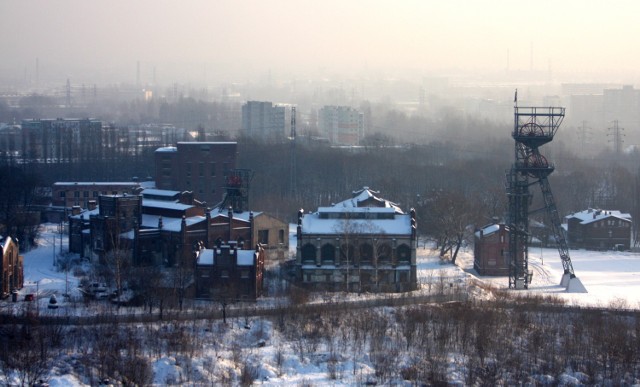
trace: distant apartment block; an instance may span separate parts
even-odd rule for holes
[[[30,119],[22,121],[21,130],[6,134],[14,136],[13,138],[6,138],[3,142],[9,147],[6,151],[22,159],[39,162],[48,163],[83,160],[94,158],[102,153],[102,122],[94,119],[62,119]]]
[[[364,121],[363,114],[357,110],[346,106],[323,106],[318,113],[318,127],[321,135],[326,136],[331,143],[337,145],[358,145],[364,136]]]
[[[274,105],[270,102],[248,101],[242,107],[242,134],[248,137],[265,141],[280,141],[284,139],[286,134],[286,108],[283,106]]]
[[[155,151],[156,188],[163,190],[186,191],[192,192],[195,199],[206,202],[208,206],[212,207],[222,201],[225,191],[225,175],[230,169],[236,169],[237,142],[178,142],[176,147],[162,147]]]

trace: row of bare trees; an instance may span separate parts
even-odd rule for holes
[[[86,383],[95,385],[106,378],[136,385],[150,384],[154,377],[151,365],[154,361],[172,361],[179,372],[166,375],[163,384],[234,384],[249,385],[274,369],[277,377],[298,373],[295,363],[310,365],[326,370],[326,379],[337,382],[392,384],[408,381],[417,385],[447,383],[457,379],[467,385],[535,384],[543,380],[556,385],[567,375],[578,378],[578,383],[621,385],[636,383],[640,368],[640,315],[612,304],[609,311],[564,307],[558,299],[533,296],[514,298],[513,294],[485,289],[494,295],[494,301],[473,301],[458,303],[414,305],[402,307],[331,311],[319,308],[296,309],[268,318],[237,317],[230,320],[167,322],[160,324],[124,324],[68,327],[38,324],[37,319],[23,325],[5,325],[0,365],[3,376],[14,375],[25,386],[46,378],[54,364],[63,372],[73,373]]]

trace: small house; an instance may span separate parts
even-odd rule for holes
[[[489,224],[475,232],[474,241],[474,269],[481,275],[488,275],[501,276],[509,274],[509,240],[508,229],[505,224]]]
[[[612,210],[594,209],[590,208],[586,210],[571,214],[565,217],[567,224],[567,237],[570,248],[580,248],[596,250],[629,250],[631,243],[631,234],[632,218],[630,214]]]

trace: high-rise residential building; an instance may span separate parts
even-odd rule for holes
[[[93,159],[99,158],[102,153],[102,122],[94,119],[63,119],[30,119],[22,121],[22,127],[21,136],[13,142],[17,156],[25,161],[47,163]]]
[[[285,138],[286,132],[286,106],[272,105],[272,102],[248,101],[242,107],[242,134],[248,137],[265,141],[281,141]]]
[[[364,117],[362,113],[353,108],[345,106],[323,106],[318,113],[318,128],[322,136],[326,136],[331,143],[337,145],[358,145],[364,136]]]
[[[237,142],[178,142],[176,147],[165,147],[155,150],[156,184],[157,189],[184,191],[192,191],[195,199],[206,202],[211,208],[223,200],[225,191],[225,177],[227,172],[236,168]]]

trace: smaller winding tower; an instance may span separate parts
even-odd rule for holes
[[[234,169],[226,172],[225,183],[225,196],[219,206],[220,210],[231,209],[235,212],[243,212],[249,209],[249,192],[250,182],[253,176],[252,170],[247,169]]]

